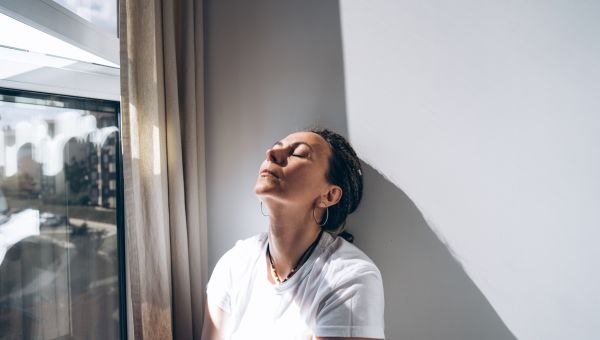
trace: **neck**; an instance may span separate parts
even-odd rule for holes
[[[314,220],[312,215],[312,211],[304,212],[294,211],[288,207],[279,209],[275,207],[270,207],[269,212],[270,223],[269,230],[269,251],[273,260],[273,264],[277,272],[278,276],[282,279],[288,276],[302,255],[315,240],[320,232],[320,228]]]

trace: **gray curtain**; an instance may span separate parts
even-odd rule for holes
[[[200,339],[203,307],[204,288],[207,276],[204,117],[202,0],[120,0],[120,14],[122,134],[124,159],[127,296],[127,322],[129,339]]]

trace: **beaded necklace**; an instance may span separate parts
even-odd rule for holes
[[[271,272],[272,277],[275,279],[278,284],[282,284],[292,277],[293,275],[299,268],[310,256],[316,247],[321,237],[323,230],[321,230],[318,236],[314,242],[305,250],[296,264],[288,274],[283,280],[280,279],[275,268],[273,260],[269,248],[269,244],[267,244],[267,248],[266,252],[270,262]]]

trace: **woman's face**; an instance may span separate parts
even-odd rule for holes
[[[326,179],[331,151],[329,144],[318,134],[311,132],[297,132],[289,135],[276,143],[266,151],[266,157],[260,167],[255,187],[255,192],[261,199],[278,201],[313,207],[316,199],[327,193],[333,185],[329,184]]]

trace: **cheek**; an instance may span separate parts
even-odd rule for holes
[[[308,196],[313,196],[318,195],[322,187],[326,184],[324,179],[318,174],[316,170],[311,170],[313,171],[309,171],[297,174],[297,175],[290,184],[297,191],[303,195]]]

